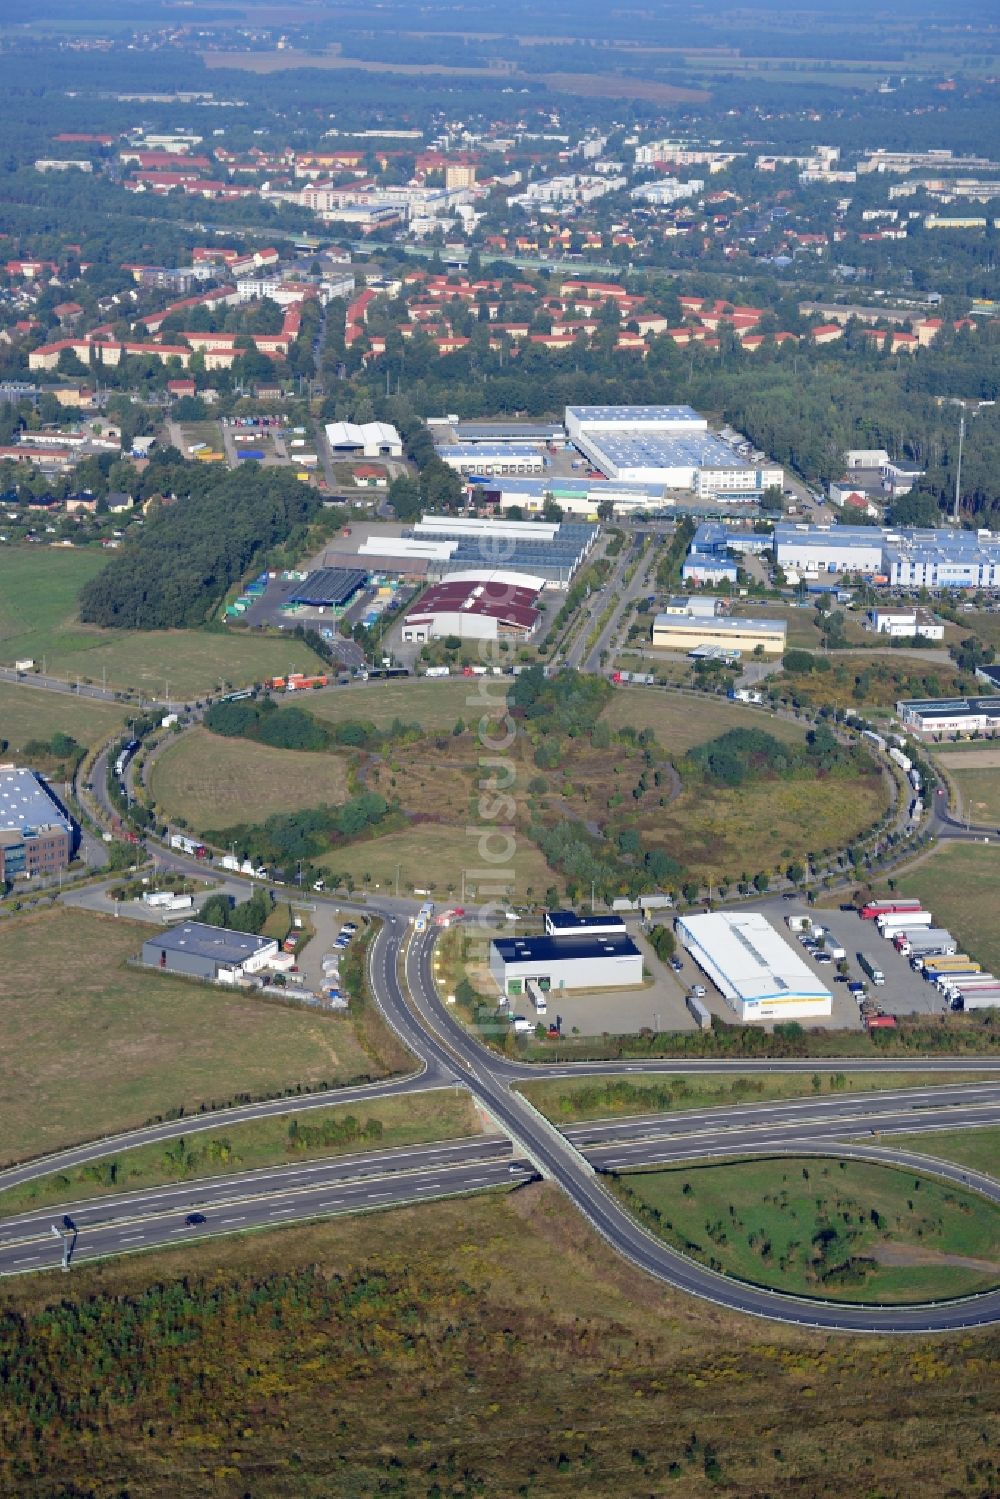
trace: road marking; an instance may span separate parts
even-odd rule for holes
[[[245,1215],[240,1215],[242,1216],[229,1218],[219,1221],[223,1224],[227,1224],[245,1221]]]
[[[134,1242],[145,1238],[145,1233],[135,1235],[123,1236],[120,1241],[122,1243]]]
[[[21,1264],[34,1262],[39,1258],[38,1254],[32,1255],[13,1260],[13,1264]]]

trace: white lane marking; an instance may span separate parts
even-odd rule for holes
[[[241,1222],[245,1221],[245,1215],[240,1215],[242,1216],[229,1218],[222,1220],[220,1220],[221,1224],[227,1224]]]
[[[141,1233],[122,1237],[120,1241],[122,1243],[136,1242],[145,1238],[145,1233]]]
[[[30,1263],[35,1261],[40,1257],[36,1254],[13,1260],[13,1264],[21,1264]]]

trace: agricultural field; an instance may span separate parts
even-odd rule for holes
[[[107,559],[97,548],[69,549],[24,546],[0,549],[0,661],[8,665],[21,658],[33,658],[52,675],[101,684],[162,699],[184,700],[225,687],[243,686],[289,670],[315,671],[321,669],[320,661],[301,641],[218,631],[110,631],[79,624],[77,617],[78,590],[105,565]]]
[[[374,723],[379,728],[387,728],[397,719],[407,723],[417,722],[429,731],[452,728],[459,717],[477,723],[484,710],[478,698],[479,680],[463,678],[459,680],[442,679],[382,682],[374,681],[359,687],[329,689],[309,694],[306,706],[315,717],[329,723],[358,720]],[[502,681],[491,688],[489,702],[503,701],[510,684]]]
[[[12,1215],[49,1205],[62,1204],[170,1183],[211,1177],[287,1163],[475,1135],[481,1132],[481,1122],[469,1094],[449,1088],[374,1100],[370,1104],[328,1105],[294,1115],[272,1115],[252,1122],[206,1130],[173,1140],[109,1155],[93,1165],[55,1173],[0,1192],[0,1216]]]
[[[875,1091],[940,1086],[987,1080],[989,1073],[979,1078],[967,1073],[946,1074],[829,1072],[819,1063],[813,1076],[737,1074],[663,1078],[634,1076],[593,1079],[548,1080],[521,1084],[518,1089],[548,1118],[559,1127],[585,1121],[720,1107],[800,1098],[843,1097]]]
[[[34,739],[49,740],[57,732],[67,733],[80,744],[88,746],[101,740],[125,720],[125,707],[113,703],[0,681],[0,743],[7,742],[5,754],[17,756],[27,741]]]
[[[622,1195],[638,1208],[642,1222],[693,1257],[741,1279],[794,1293],[848,1301],[896,1303],[969,1294],[1000,1282],[1000,1207],[975,1195],[904,1169],[804,1155],[634,1172],[617,1179]]]
[[[0,1053],[5,1057],[5,1085],[0,1096],[0,1138],[3,1163],[38,1155],[97,1135],[137,1126],[176,1107],[196,1112],[202,1103],[225,1102],[238,1094],[269,1095],[296,1084],[341,1083],[384,1074],[379,1060],[360,1045],[351,1019],[330,1014],[306,1013],[251,997],[127,967],[152,927],[66,908],[5,921],[2,930],[3,962],[0,966]]]
[[[734,728],[746,727],[763,729],[779,740],[802,743],[805,737],[804,727],[763,710],[725,702],[713,697],[654,692],[647,689],[622,688],[616,691],[602,715],[602,720],[615,729],[632,726],[638,729],[651,728],[668,756],[679,757],[694,747]]]
[[[1000,852],[997,846],[972,843],[942,843],[913,869],[896,880],[899,894],[918,896],[933,913],[936,923],[951,930],[967,952],[991,972],[1000,972]]]
[[[63,1492],[86,1452],[87,1482],[96,1492],[174,1499],[252,1492],[255,1499],[326,1499],[331,1493],[477,1494],[506,1499],[526,1491],[550,1499],[605,1499],[608,1494],[711,1496],[797,1493],[819,1499],[875,1493],[941,1499],[943,1472],[956,1499],[993,1492],[1000,1430],[983,1378],[997,1357],[998,1337],[989,1329],[953,1338],[835,1338],[734,1315],[660,1286],[617,1257],[550,1183],[517,1190],[229,1238],[2,1282],[0,1352],[7,1368],[0,1490],[27,1496]],[[122,1374],[94,1395],[94,1371],[110,1360]],[[43,1398],[74,1418],[39,1422]],[[401,1436],[386,1444],[386,1411]]]
[[[241,738],[223,737],[199,726],[170,743],[156,756],[149,774],[153,800],[169,820],[183,818],[188,826],[202,832],[248,822],[261,822],[274,813],[343,802],[349,796],[347,760],[339,755],[276,748]]]

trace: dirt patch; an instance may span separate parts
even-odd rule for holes
[[[883,1265],[901,1267],[947,1265],[1000,1275],[1000,1261],[982,1259],[947,1253],[920,1246],[893,1243],[881,1245],[867,1252],[870,1257]]]
[[[984,748],[980,750],[936,752],[935,758],[944,766],[958,770],[978,768],[983,769],[1000,769],[1000,748]]]

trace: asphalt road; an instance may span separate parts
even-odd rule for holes
[[[282,1181],[281,1172],[228,1181],[207,1187],[205,1224],[178,1223],[177,1187],[154,1189],[139,1220],[107,1222],[107,1203],[78,1208],[84,1226],[72,1229],[74,1257],[88,1258],[175,1242],[193,1234],[230,1232],[498,1185],[540,1174],[559,1184],[598,1233],[624,1258],[664,1283],[732,1310],[804,1326],[882,1333],[949,1331],[1000,1322],[1000,1291],[935,1305],[885,1307],[833,1305],[753,1287],[721,1276],[655,1239],[615,1200],[594,1165],[636,1165],[708,1154],[737,1151],[811,1148],[875,1158],[876,1144],[838,1145],[835,1140],[864,1131],[877,1114],[879,1133],[917,1127],[916,1109],[923,1107],[922,1123],[946,1121],[937,1128],[998,1122],[997,1085],[970,1085],[968,1090],[916,1088],[912,1094],[800,1100],[796,1105],[734,1105],[731,1110],[700,1111],[700,1117],[667,1116],[637,1139],[634,1120],[600,1145],[591,1140],[584,1155],[569,1132],[562,1134],[510,1086],[517,1079],[618,1073],[811,1072],[815,1070],[1000,1072],[1000,1059],[916,1058],[909,1064],[883,1058],[689,1062],[681,1059],[536,1067],[492,1055],[457,1023],[437,996],[432,974],[434,930],[416,935],[406,921],[413,903],[379,899],[358,908],[385,920],[369,951],[369,982],[384,1017],[421,1065],[412,1077],[316,1097],[283,1099],[156,1126],[13,1168],[0,1176],[0,1187],[140,1144],[248,1119],[460,1081],[512,1144],[516,1159],[528,1162],[520,1178],[491,1157],[432,1163],[373,1179],[353,1174],[342,1158],[317,1173]],[[31,1240],[10,1240],[18,1227],[0,1223],[0,1272],[15,1273],[51,1266],[63,1251],[61,1237],[37,1238],[41,1215],[35,1214]],[[163,862],[181,870],[200,868],[193,861],[164,854]],[[984,1177],[976,1186],[996,1199],[1000,1185]],[[966,1180],[961,1168],[942,1167],[938,1174]],[[103,806],[103,779],[95,769],[94,788]],[[364,1172],[374,1163],[359,1158],[355,1165]]]
[[[418,1169],[340,1178],[326,1173],[282,1185],[270,1183],[247,1195],[207,1198],[195,1207],[203,1222],[188,1223],[191,1208],[175,1194],[136,1218],[89,1222],[70,1215],[70,1224],[64,1224],[58,1209],[48,1215],[44,1233],[33,1232],[0,1248],[0,1274],[24,1273],[58,1266],[67,1240],[72,1263],[254,1229],[265,1229],[350,1212],[364,1211],[524,1183],[535,1174],[529,1163],[513,1162],[509,1154],[497,1159],[486,1156],[473,1160],[441,1161]]]

